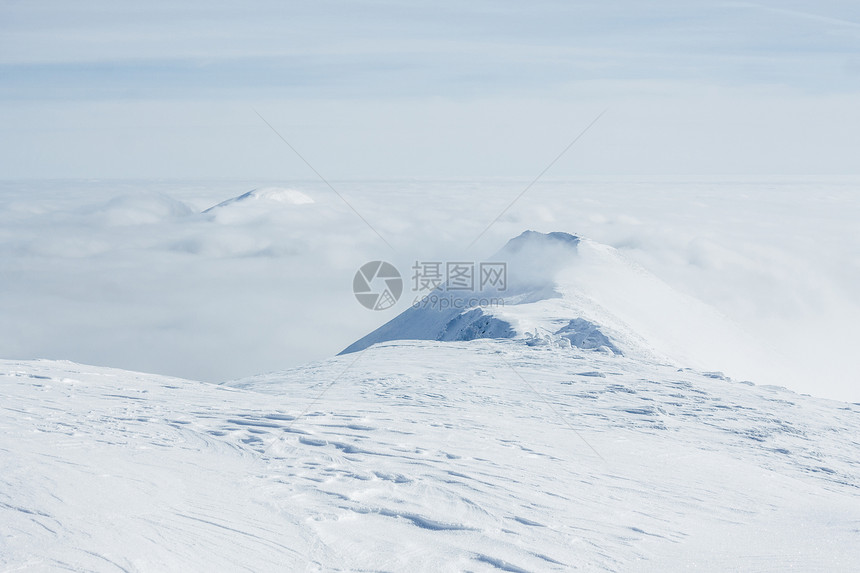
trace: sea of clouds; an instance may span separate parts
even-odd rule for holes
[[[853,357],[860,330],[860,242],[854,227],[860,216],[857,179],[697,179],[685,180],[600,180],[542,181],[521,198],[471,249],[466,247],[529,183],[518,179],[471,180],[333,181],[352,209],[321,181],[163,181],[31,180],[2,182],[0,189],[0,353],[3,358],[53,358],[218,381],[289,367],[334,354],[409,306],[411,266],[417,261],[486,260],[510,238],[526,230],[573,232],[612,246],[676,289],[709,304],[771,350],[791,373],[783,385],[806,393],[860,401],[860,369]],[[365,309],[352,297],[352,277],[361,264],[377,259],[392,261],[402,272],[407,290],[396,307],[379,313]]]

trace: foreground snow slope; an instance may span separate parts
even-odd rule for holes
[[[293,370],[239,381],[228,387],[62,362],[0,362],[0,569],[97,571],[328,570],[387,571],[551,571],[555,570],[860,571],[860,462],[858,452],[860,406],[797,395],[781,388],[756,386],[639,359],[573,348],[531,347],[512,341],[394,342]]]

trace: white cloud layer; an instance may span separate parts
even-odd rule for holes
[[[336,187],[397,250],[392,251],[322,183],[296,182],[6,182],[0,189],[0,316],[0,355],[10,358],[60,358],[209,380],[221,380],[292,366],[334,354],[404,309],[413,300],[408,291],[394,310],[372,313],[358,304],[351,293],[353,273],[367,260],[390,259],[410,284],[410,268],[416,260],[483,260],[524,229],[574,232],[613,246],[675,288],[712,306],[778,357],[790,376],[755,381],[782,384],[800,391],[857,401],[860,376],[852,347],[859,338],[860,246],[854,227],[860,215],[856,180],[723,180],[616,181],[547,181],[539,183],[470,250],[464,248],[527,183],[521,180],[334,182]],[[203,214],[206,209],[255,188],[274,186],[256,199],[232,202]],[[703,338],[694,344],[731,346],[728,341]],[[672,316],[658,329],[672,336]],[[729,370],[728,365],[712,363],[708,368]]]

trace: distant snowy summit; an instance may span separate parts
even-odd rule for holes
[[[582,238],[566,232],[545,233],[526,231],[511,240],[487,262],[505,264],[505,284],[503,290],[483,289],[454,290],[443,284],[417,301],[407,310],[392,320],[348,347],[341,354],[359,351],[379,342],[409,339],[413,340],[466,341],[485,338],[521,340],[528,345],[549,345],[599,350],[611,354],[622,354],[623,350],[604,332],[602,327],[572,308],[563,308],[567,300],[559,279],[561,274],[577,263]]]
[[[503,292],[471,291],[450,291],[444,284],[387,323],[347,347],[341,354],[359,351],[377,343],[396,340],[468,341],[478,339],[508,339],[528,345],[563,349],[571,347],[614,355],[625,355],[707,371],[720,370],[733,377],[767,383],[778,383],[786,373],[780,361],[767,346],[767,342],[754,339],[716,309],[689,295],[678,291],[615,248],[571,233],[526,231],[511,240],[487,262],[506,263],[507,287]]]
[[[274,187],[265,187],[252,190],[243,194],[224,201],[203,211],[203,213],[210,213],[226,207],[232,206],[236,207],[265,204],[278,205],[301,205],[314,203],[314,200],[306,194],[294,189]]]
[[[314,199],[306,194],[295,189],[276,187],[265,187],[255,189],[238,196],[226,200],[203,211],[203,215],[216,222],[229,225],[241,225],[258,222],[273,217],[280,219],[299,216],[298,211],[303,211],[305,207],[315,203]]]

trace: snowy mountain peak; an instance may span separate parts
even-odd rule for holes
[[[379,342],[404,339],[448,341],[464,341],[489,338],[496,339],[514,338],[530,345],[573,346],[621,354],[622,350],[601,330],[601,326],[584,318],[573,309],[557,307],[565,296],[559,289],[558,276],[563,270],[570,269],[577,259],[581,237],[564,232],[542,233],[534,231],[526,231],[511,240],[489,260],[495,263],[506,263],[507,284],[504,291],[490,294],[477,290],[454,290],[443,284],[391,321],[348,347],[342,353],[359,351]],[[550,303],[550,320],[538,319],[528,320],[546,312],[546,302],[556,299],[556,304]]]
[[[581,241],[581,237],[563,232],[542,233],[528,230],[507,242],[504,247],[493,256],[491,260],[506,263],[508,284],[505,294],[507,304],[519,304],[561,296],[555,289],[557,277],[560,270],[571,267],[578,255],[578,247]]]
[[[558,232],[542,233],[530,230],[526,230],[518,236],[509,240],[501,252],[504,253],[516,253],[529,248],[544,245],[562,245],[568,247],[574,251],[581,240],[579,236],[564,232]]]
[[[489,260],[507,264],[507,289],[499,293],[448,290],[442,285],[395,318],[346,348],[342,353],[357,352],[379,342],[402,340],[468,341],[476,339],[512,339],[528,346],[542,346],[564,350],[572,347],[614,355],[624,355],[706,371],[721,370],[735,378],[778,384],[787,373],[771,350],[748,334],[714,308],[672,287],[613,247],[564,232],[543,233],[528,230],[511,240]]]

